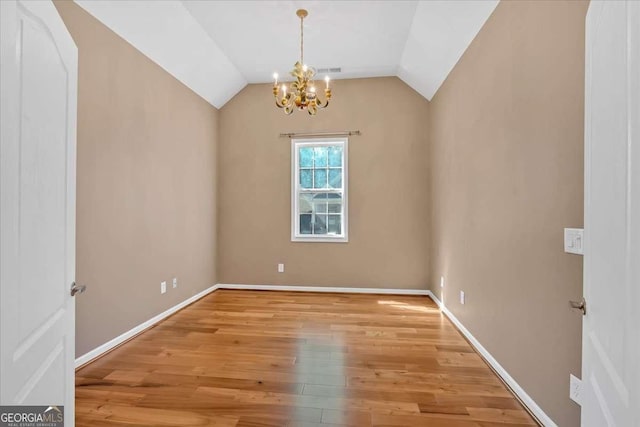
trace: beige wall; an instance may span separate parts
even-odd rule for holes
[[[79,49],[78,151],[77,168],[77,281],[88,286],[88,291],[77,299],[77,337],[76,354],[81,355],[145,321],[215,283],[216,199],[215,179],[218,111],[72,2],[57,2],[56,5]],[[160,295],[160,283],[168,280],[168,293]],[[179,279],[178,289],[170,289],[173,276]]]
[[[431,285],[436,295],[441,295],[439,282],[441,274],[447,280],[442,296],[447,306],[556,423],[561,426],[579,426],[579,407],[568,398],[569,373],[581,374],[581,316],[568,308],[568,299],[579,299],[582,293],[582,257],[563,253],[563,227],[581,227],[583,219],[583,159],[584,25],[587,3],[574,1],[502,1],[431,102],[432,235],[433,255]],[[460,289],[466,292],[466,305],[460,305],[458,297]]]
[[[398,79],[394,77],[336,81],[333,85],[334,99],[329,108],[312,117],[297,111],[289,117],[274,106],[270,85],[249,85],[220,110],[219,187],[219,278],[222,283],[339,286],[426,289],[428,270],[428,234],[429,214],[427,137],[428,133],[428,102]],[[362,131],[362,136],[352,136],[349,141],[349,243],[291,243],[291,151],[289,138],[279,138],[279,132],[298,131],[333,131],[355,129]],[[285,263],[285,273],[277,273],[278,262]]]

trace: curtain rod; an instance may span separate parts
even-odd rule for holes
[[[289,137],[287,138],[296,137],[310,137],[333,136],[360,136],[361,132],[358,130],[353,130],[351,131],[324,132],[318,132],[314,133],[298,132],[280,133],[279,137]]]

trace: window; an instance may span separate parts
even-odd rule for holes
[[[332,138],[330,139],[292,139],[292,241],[317,242],[348,242],[347,213],[347,138]]]

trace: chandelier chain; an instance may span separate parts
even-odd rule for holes
[[[300,63],[303,64],[304,64],[303,53],[303,46],[304,40],[303,27],[304,29],[303,22],[304,18],[302,15],[300,18],[301,23],[300,21],[301,40],[300,43]]]

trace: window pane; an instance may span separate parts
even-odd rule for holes
[[[334,167],[341,167],[342,165],[342,155],[343,147],[339,146],[331,146],[329,149],[329,166]]]
[[[332,188],[341,188],[342,186],[342,169],[340,168],[338,169],[329,169],[329,186]]]
[[[314,185],[313,183],[314,188],[327,188],[327,173],[326,169],[315,169],[314,172]]]
[[[318,235],[327,233],[327,216],[326,214],[322,214],[320,215],[314,215],[312,219],[313,229],[313,234]]]
[[[331,213],[341,213],[342,211],[342,198],[340,194],[334,193],[329,193],[328,208],[328,212]]]
[[[328,218],[328,232],[331,234],[341,234],[341,215],[329,215]]]
[[[328,206],[327,205],[327,193],[318,193],[320,194],[316,194],[313,198],[313,212],[323,214],[327,213]]]
[[[315,162],[314,165],[316,168],[321,167],[326,167],[328,162],[328,147],[315,147],[314,150],[314,158]]]
[[[314,202],[313,203],[314,194],[304,193],[299,195],[298,209],[300,214],[310,214],[313,212],[313,208]]]
[[[310,169],[300,169],[300,186],[303,188],[312,188],[312,170]]]
[[[313,165],[313,148],[311,147],[303,147],[299,149],[299,166],[302,167],[312,167]]]
[[[311,234],[312,230],[311,221],[312,214],[301,214],[299,218],[300,234]]]

